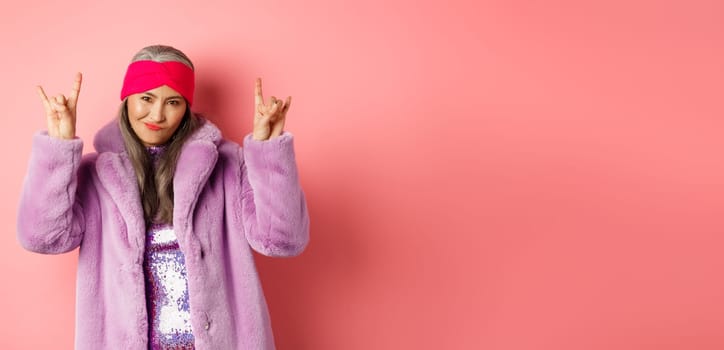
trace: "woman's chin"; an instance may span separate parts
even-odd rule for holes
[[[169,140],[166,138],[154,137],[156,138],[147,137],[143,137],[145,138],[140,138],[144,145],[149,146],[156,146],[164,144]]]

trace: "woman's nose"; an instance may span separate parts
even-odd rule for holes
[[[155,122],[160,122],[164,120],[165,119],[164,114],[163,105],[161,104],[155,104],[151,109],[149,116],[150,119]]]

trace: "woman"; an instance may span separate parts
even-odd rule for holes
[[[76,314],[76,349],[274,349],[267,307],[255,266],[251,249],[268,256],[294,256],[300,254],[308,243],[309,221],[304,194],[299,183],[291,133],[282,130],[291,100],[281,101],[273,97],[265,103],[260,78],[256,80],[254,130],[243,139],[243,147],[222,137],[218,127],[191,110],[194,90],[194,66],[185,54],[169,46],[155,45],[139,50],[128,67],[122,89],[119,116],[101,129],[94,138],[95,153],[82,155],[83,141],[75,136],[76,109],[82,81],[80,72],[67,99],[62,94],[48,99],[41,86],[37,87],[47,115],[48,130],[35,133],[28,172],[23,185],[18,217],[18,238],[24,249],[45,254],[65,253],[79,247]]]

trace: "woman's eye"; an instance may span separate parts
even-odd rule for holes
[[[150,97],[148,96],[143,96],[140,98],[144,101],[150,101]]]
[[[168,102],[173,105],[177,105],[178,103],[179,102],[175,100],[172,100]]]

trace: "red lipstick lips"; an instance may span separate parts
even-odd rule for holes
[[[151,130],[156,131],[161,129],[162,128],[158,126],[153,124],[147,123],[143,123]]]

